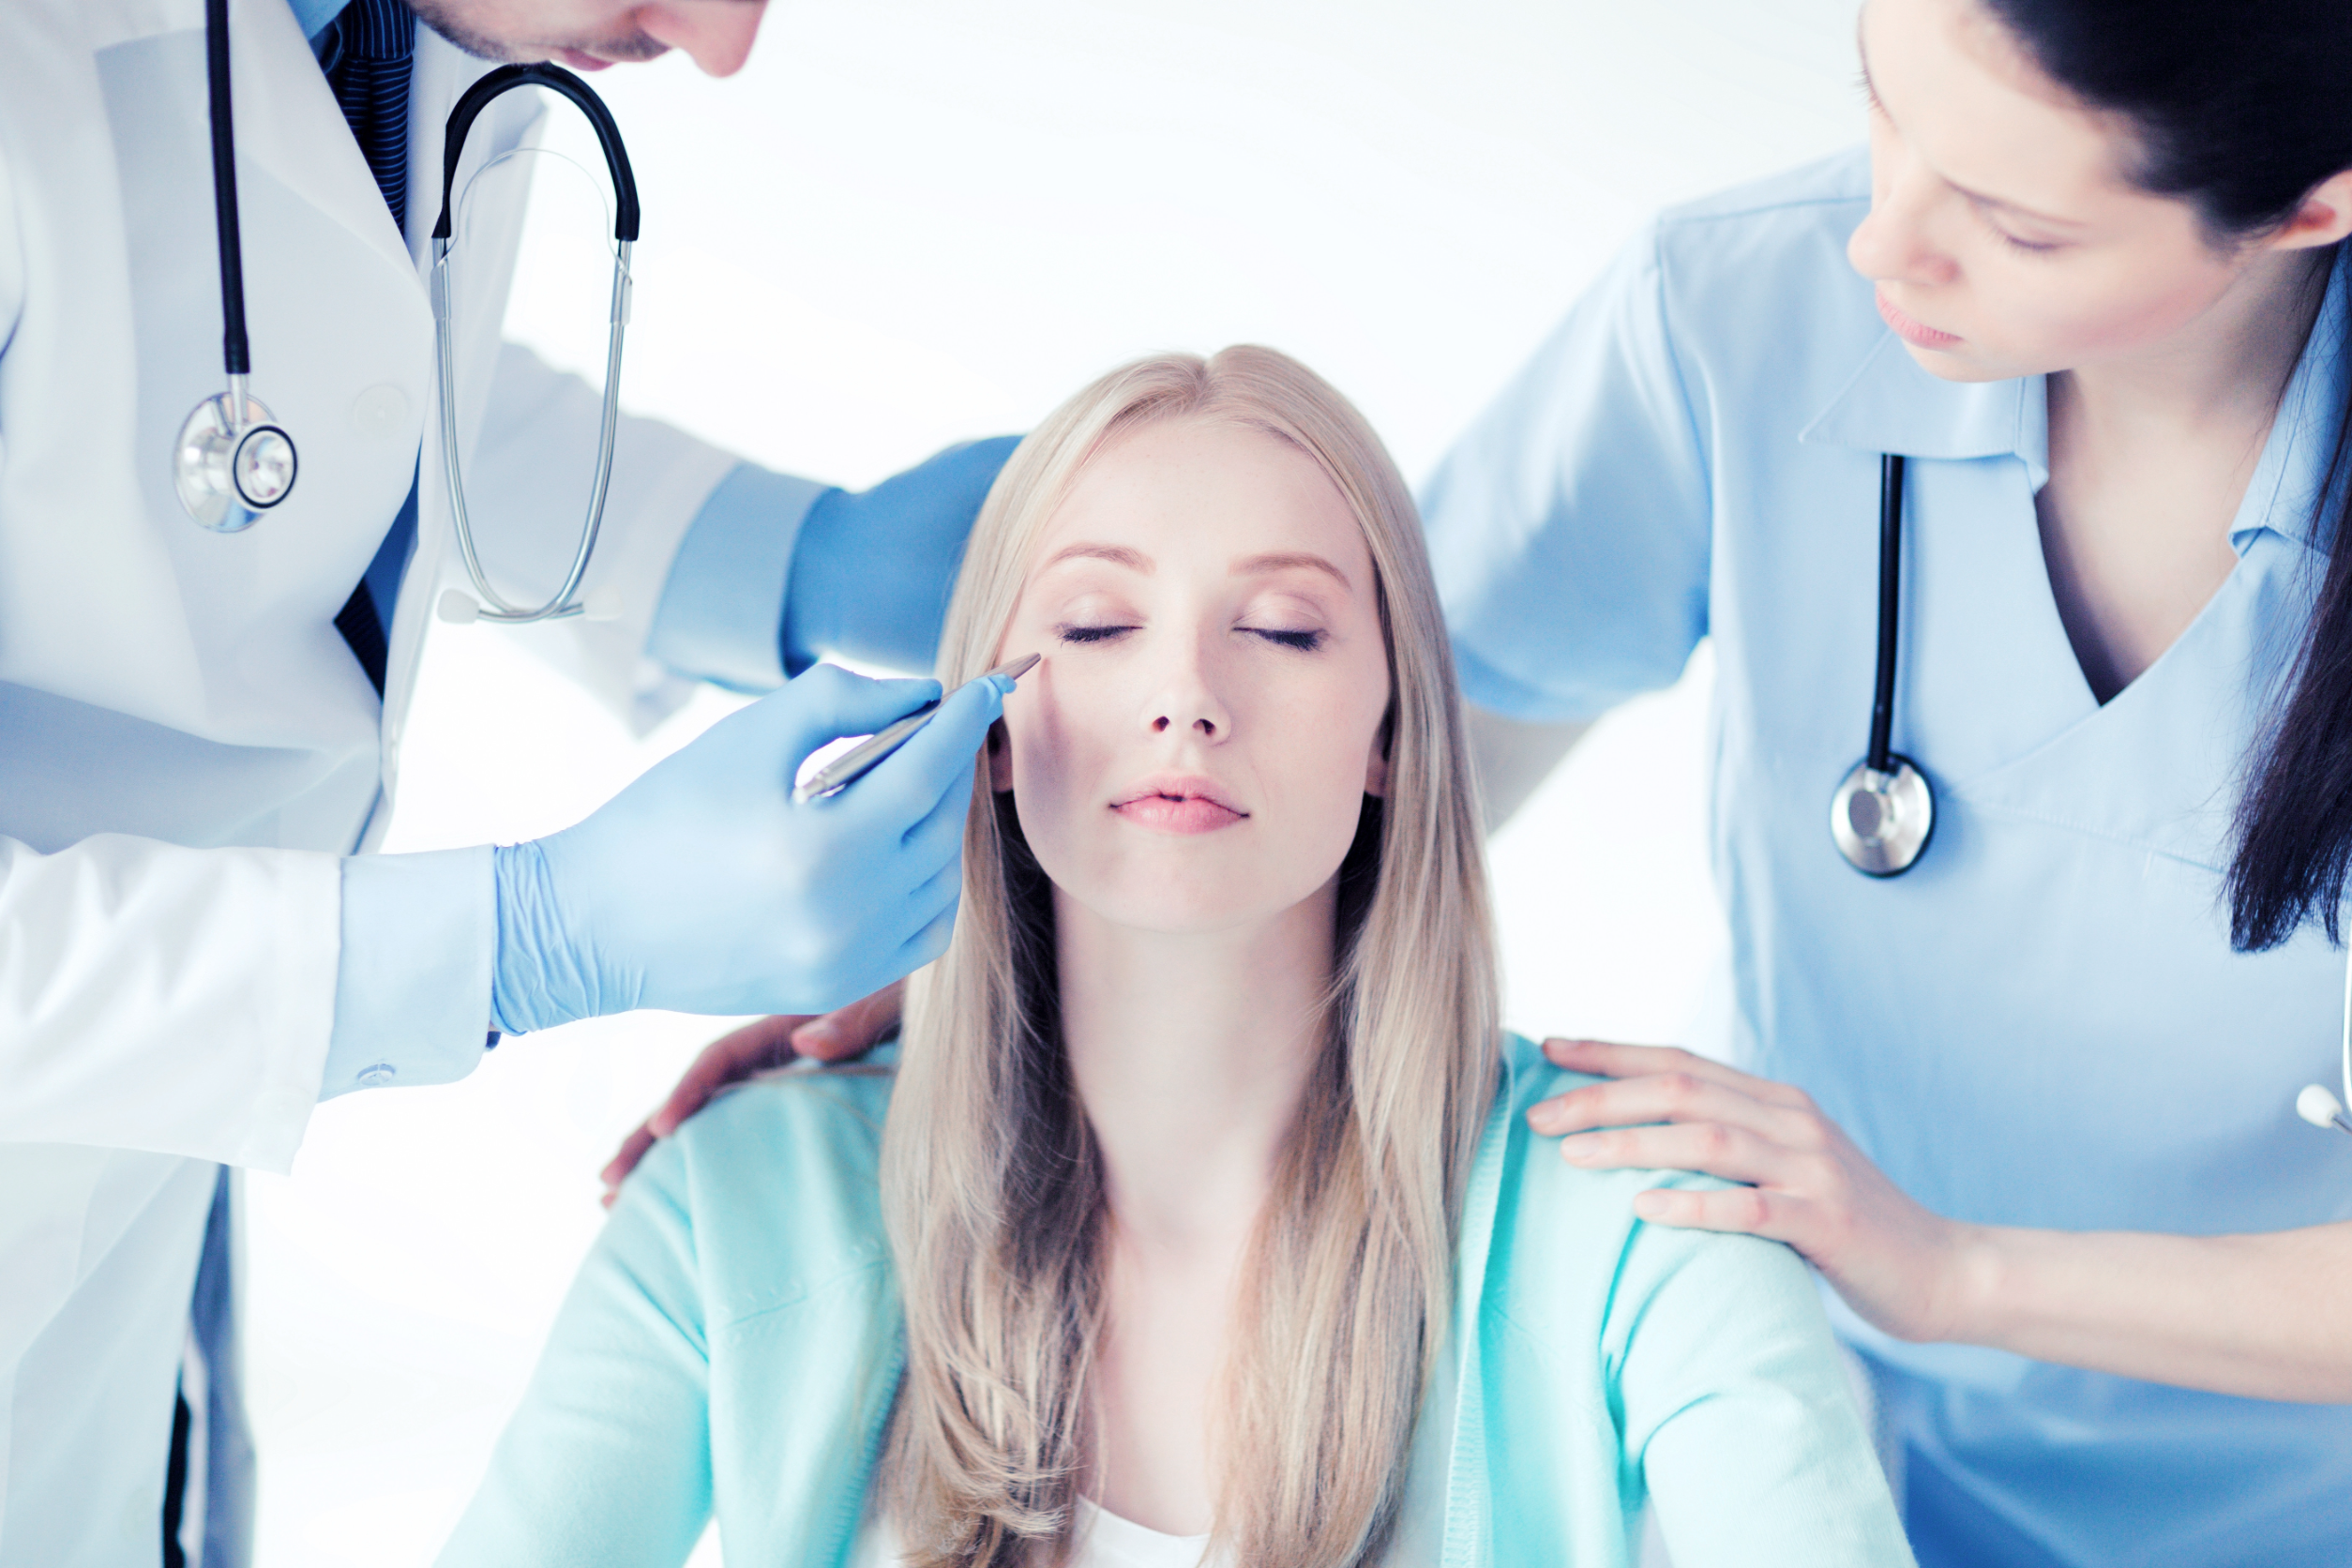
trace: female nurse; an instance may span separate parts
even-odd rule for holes
[[[1786,1240],[1836,1287],[1843,1331],[1875,1375],[1922,1564],[2337,1564],[2352,1553],[2352,1138],[2296,1120],[2298,1089],[2334,1080],[2344,961],[2329,944],[2352,840],[2352,552],[2334,549],[2344,522],[2352,317],[2352,7],[2329,0],[1868,0],[1860,17],[1870,148],[1666,215],[1604,278],[1450,457],[1427,490],[1427,523],[1467,687],[1498,753],[1540,757],[1615,701],[1673,681],[1701,637],[1716,646],[1711,848],[1733,937],[1736,1069],[1679,1051],[1553,1041],[1558,1063],[1606,1077],[1530,1113],[1577,1165],[1706,1169],[1748,1188],[1646,1195],[1648,1219]],[[1893,742],[1934,787],[1934,836],[1905,875],[1860,875],[1831,839],[1831,799],[1866,743],[1877,624],[1881,456],[1906,459]]]

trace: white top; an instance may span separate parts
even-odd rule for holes
[[[1086,1499],[1078,1500],[1078,1548],[1070,1560],[1070,1568],[1205,1568],[1211,1538],[1208,1534],[1183,1536],[1164,1534],[1108,1513]],[[886,1515],[875,1512],[869,1517],[850,1560],[849,1568],[904,1568],[907,1561],[895,1525]]]
[[[1444,1507],[1446,1455],[1441,1437],[1453,1427],[1457,1383],[1454,1356],[1441,1354],[1414,1437],[1401,1516],[1385,1560],[1391,1568],[1435,1568],[1440,1561]],[[1176,1536],[1161,1533],[1105,1511],[1089,1499],[1078,1500],[1078,1547],[1068,1568],[1227,1568],[1229,1553],[1209,1554],[1211,1535]],[[870,1510],[845,1568],[905,1568],[907,1561],[895,1524],[880,1510]]]

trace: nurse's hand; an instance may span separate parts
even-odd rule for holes
[[[600,1174],[603,1205],[610,1208],[618,1196],[621,1184],[658,1139],[671,1136],[724,1087],[804,1058],[828,1062],[850,1060],[865,1053],[896,1030],[901,1017],[904,984],[901,980],[849,1006],[822,1016],[785,1015],[759,1019],[718,1038],[701,1051],[663,1104],[632,1131]]]
[[[938,694],[932,681],[871,681],[822,665],[727,719],[653,768],[581,823],[539,841],[496,852],[498,948],[491,995],[495,1027],[520,1033],[643,1006],[705,1014],[812,1014],[837,1007],[901,977],[944,950],[960,886],[960,852],[977,752],[1011,683],[990,676],[960,686],[908,743],[839,794],[798,804],[791,796],[796,772],[810,754],[835,738],[875,731]]]
[[[1960,1314],[1971,1229],[1937,1215],[1906,1197],[1801,1090],[1745,1074],[1681,1049],[1554,1039],[1545,1042],[1545,1056],[1563,1068],[1617,1081],[1585,1086],[1541,1103],[1528,1113],[1533,1131],[1563,1136],[1560,1152],[1572,1164],[1591,1168],[1667,1168],[1706,1172],[1745,1185],[1711,1191],[1654,1189],[1636,1196],[1635,1214],[1651,1224],[1758,1235],[1788,1244],[1821,1272],[1862,1317],[1897,1338],[1919,1341],[1949,1338]]]

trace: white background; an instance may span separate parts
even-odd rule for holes
[[[1359,401],[1417,479],[1649,211],[1839,147],[1861,133],[1847,0],[800,0],[775,8],[747,69],[713,83],[681,59],[611,71],[598,81],[629,138],[645,207],[624,400],[770,465],[856,487],[964,437],[1020,430],[1110,363],[1138,352],[1260,340],[1299,354]],[[292,1176],[250,1179],[248,1359],[262,1470],[261,1568],[428,1561],[475,1485],[576,1262],[598,1227],[596,1170],[719,1022],[638,1015],[508,1042],[460,1085],[348,1096],[321,1108]],[[1701,857],[1699,761],[1707,684],[1704,655],[1680,687],[1614,714],[1494,846],[1515,1027],[1669,1040],[1686,1034],[1723,942]],[[511,840],[566,825],[729,706],[709,693],[642,745],[486,627],[438,630],[409,744],[394,849]],[[595,374],[602,360],[601,182],[537,158],[533,213],[508,329],[553,360]],[[589,143],[561,110],[554,143],[595,164]]]

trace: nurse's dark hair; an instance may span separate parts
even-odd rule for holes
[[[2285,221],[2316,185],[2352,165],[2352,0],[1983,0],[2047,75],[2088,104],[2120,114],[2134,128],[2139,156],[2131,175],[2141,188],[2192,203],[2217,241],[2256,235]],[[2233,946],[2249,952],[2276,946],[2314,918],[2342,941],[2341,901],[2352,859],[2352,407],[2342,411],[2312,534],[2330,549],[2310,626],[2261,740],[2247,761],[2227,886]],[[2318,346],[2352,361],[2352,343]]]

